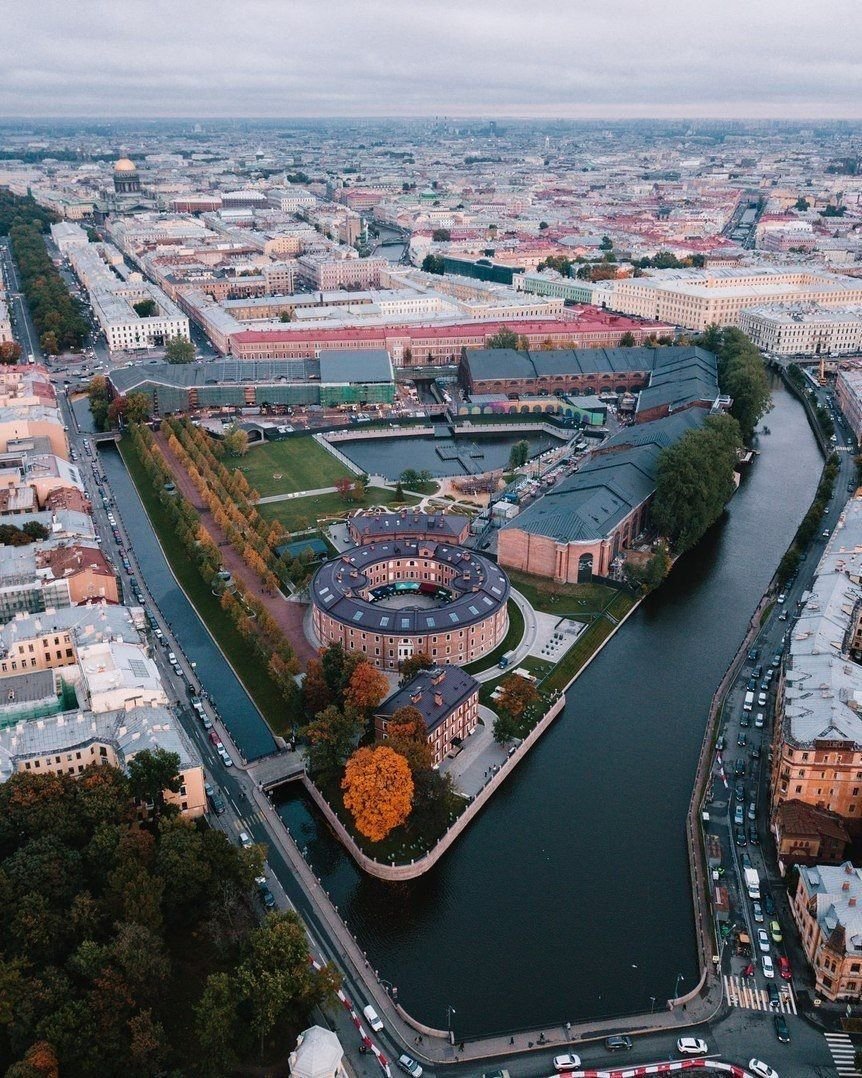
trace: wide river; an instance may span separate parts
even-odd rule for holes
[[[766,421],[772,432],[758,439],[760,453],[722,519],[699,546],[676,565],[668,581],[648,599],[570,690],[564,713],[440,864],[419,880],[393,886],[363,876],[301,797],[290,795],[280,810],[379,974],[398,986],[400,1002],[420,1021],[445,1029],[447,1004],[455,1008],[454,1029],[458,1037],[648,1010],[653,996],[662,1007],[682,974],[681,991],[694,986],[698,977],[684,823],[710,698],[746,629],[746,625],[811,500],[823,464],[800,405],[777,383]]]

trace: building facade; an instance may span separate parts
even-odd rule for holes
[[[862,872],[848,861],[839,866],[814,865],[799,867],[796,891],[790,899],[791,912],[797,925],[805,953],[814,973],[816,993],[831,1001],[858,1002],[862,997]]]

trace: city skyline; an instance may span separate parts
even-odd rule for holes
[[[0,54],[8,78],[3,117],[308,118],[509,117],[531,119],[858,119],[862,114],[862,66],[858,58],[858,35],[836,31],[856,24],[851,0],[827,0],[812,19],[809,4],[764,2],[754,6],[731,0],[719,12],[687,11],[667,0],[617,4],[612,12],[579,5],[561,10],[544,3],[529,12],[512,3],[477,2],[466,8],[448,0],[410,9],[375,0],[359,9],[344,0],[328,3],[324,19],[319,6],[297,0],[286,9],[267,0],[255,0],[239,9],[221,0],[206,5],[196,0],[178,6],[155,0],[135,9],[103,7],[86,0],[72,8],[52,0],[35,7],[12,0]]]

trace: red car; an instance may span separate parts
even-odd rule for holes
[[[750,977],[754,976],[754,966],[752,962],[742,970],[741,976],[746,977]]]
[[[792,978],[792,973],[789,961],[786,957],[782,956],[778,959],[779,972],[782,979],[789,982]]]

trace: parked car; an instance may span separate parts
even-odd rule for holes
[[[789,960],[785,955],[778,958],[779,973],[781,978],[786,981],[792,981],[792,972]]]
[[[775,903],[770,893],[764,892],[762,895],[762,901],[764,909],[767,915],[771,916],[775,914]]]
[[[423,1069],[419,1063],[411,1057],[403,1053],[398,1059],[398,1065],[401,1070],[415,1078],[422,1078]]]
[[[755,901],[752,903],[753,915],[755,923],[764,923],[764,916],[760,902]]]
[[[700,1038],[682,1037],[677,1042],[677,1050],[679,1054],[699,1056],[707,1054],[709,1050],[706,1042]]]
[[[740,827],[735,829],[735,844],[739,847],[745,847],[747,844],[747,840],[745,832],[743,828]]]
[[[774,943],[778,944],[782,942],[783,938],[779,922],[775,920],[770,921],[769,929],[770,935]]]
[[[782,1043],[790,1043],[791,1038],[789,1028],[786,1019],[783,1014],[775,1014],[773,1020],[777,1039]]]
[[[747,736],[744,731],[740,731],[737,738],[737,747],[745,747],[747,744]]]
[[[633,1042],[630,1036],[624,1035],[615,1035],[605,1038],[605,1047],[608,1051],[631,1050],[633,1046]]]
[[[578,1055],[571,1053],[567,1053],[555,1057],[553,1062],[554,1068],[557,1072],[561,1072],[579,1069],[581,1065],[581,1061]]]
[[[769,979],[774,978],[775,974],[774,966],[771,957],[767,954],[763,954],[761,957],[761,963],[764,976]]]
[[[750,824],[748,832],[749,842],[753,845],[760,845],[756,824]]]
[[[768,954],[770,950],[770,943],[769,936],[765,929],[762,928],[757,930],[757,937],[759,949],[764,953]]]

